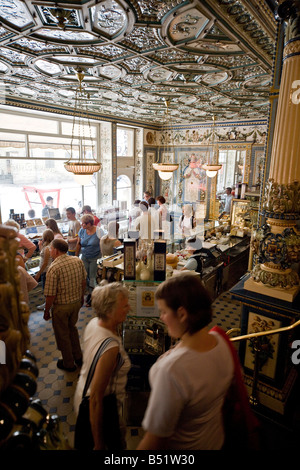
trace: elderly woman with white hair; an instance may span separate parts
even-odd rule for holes
[[[6,221],[4,225],[14,227],[17,231],[17,237],[19,240],[19,247],[17,252],[17,256],[21,259],[23,259],[24,263],[30,258],[31,258],[34,253],[36,250],[36,245],[32,242],[24,235],[20,232],[20,226],[15,220],[11,219],[10,219]],[[23,263],[21,263],[21,266],[23,266]],[[25,255],[25,251],[26,249],[26,253]]]
[[[104,450],[108,448],[105,441],[106,431],[103,426],[103,413],[104,409],[103,402],[104,397],[114,390],[117,400],[119,412],[120,429],[123,443],[122,447],[125,448],[125,438],[126,426],[122,424],[121,411],[125,396],[125,389],[127,382],[127,375],[131,366],[129,358],[122,345],[122,341],[118,333],[118,327],[125,321],[130,308],[128,300],[128,290],[120,283],[116,282],[97,286],[92,293],[92,306],[97,316],[90,321],[85,329],[83,343],[83,363],[74,398],[74,404],[75,412],[78,413],[84,389],[91,365],[98,349],[108,337],[111,340],[97,362],[91,383],[86,393],[89,398],[90,421],[93,445],[92,450]],[[88,450],[88,443],[76,442],[76,432],[75,435],[75,445],[76,449]],[[116,441],[114,450],[120,449]]]

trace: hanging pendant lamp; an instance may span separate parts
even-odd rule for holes
[[[162,161],[164,162],[160,162],[162,163],[156,162],[152,164],[153,168],[158,172],[159,177],[163,180],[167,180],[171,179],[174,172],[178,169],[179,165],[175,163]],[[168,155],[172,151],[174,151],[174,145],[168,143],[167,132],[168,130],[171,134],[171,140],[172,138],[172,131],[170,123],[169,106],[169,101],[165,100],[166,109],[165,114],[164,130],[166,135],[166,145],[161,146],[160,150],[163,158],[163,151]]]
[[[94,173],[97,173],[101,168],[101,164],[94,158],[95,152],[90,123],[87,107],[87,101],[90,97],[83,88],[82,84],[84,77],[84,73],[82,69],[77,69],[77,78],[79,82],[79,85],[76,90],[75,99],[75,107],[73,119],[70,158],[64,165],[66,170],[74,174],[74,178],[79,184],[84,185],[89,183]],[[74,141],[78,142],[79,157],[74,157]],[[89,136],[85,135],[86,124],[84,124],[84,120],[87,120]],[[78,126],[78,135],[75,135],[75,127]],[[88,153],[92,153],[92,158],[88,157]]]
[[[208,163],[202,165],[202,169],[206,170],[206,175],[211,178],[215,177],[216,176],[218,172],[222,167],[223,166],[218,163],[218,150],[217,145],[215,141],[215,116],[213,116],[213,122],[214,120],[212,135],[212,147],[213,151],[212,162]]]

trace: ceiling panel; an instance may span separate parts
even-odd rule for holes
[[[157,125],[161,123],[165,108],[165,100],[169,101],[169,110],[173,123],[184,124],[210,121],[214,115],[218,120],[237,119],[258,119],[267,117],[269,104],[268,97],[271,84],[273,58],[277,25],[269,2],[258,0],[210,0],[205,1],[153,0],[121,0],[48,2],[29,0],[1,0],[0,13],[0,78],[5,87],[5,95],[8,103],[29,103],[33,107],[50,105],[73,110],[75,91],[78,84],[76,73],[79,67],[85,71],[84,86],[89,93],[89,108],[94,115],[125,119]]]

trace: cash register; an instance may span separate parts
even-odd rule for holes
[[[203,263],[203,266],[204,268],[208,266],[208,265],[212,265],[212,262],[220,257],[222,253],[218,249],[216,246],[214,246],[210,248],[204,248],[202,247],[200,251]]]

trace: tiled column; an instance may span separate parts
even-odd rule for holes
[[[261,263],[256,265],[252,272],[249,280],[245,282],[245,289],[289,301],[293,301],[300,289],[299,276],[294,267],[300,260],[300,238],[297,229],[297,223],[300,213],[300,1],[281,1],[278,10],[278,16],[286,23],[285,34],[285,45],[283,53],[283,63],[278,105],[272,147],[269,177],[262,199],[262,212],[266,218],[267,225],[258,233],[256,239]]]

